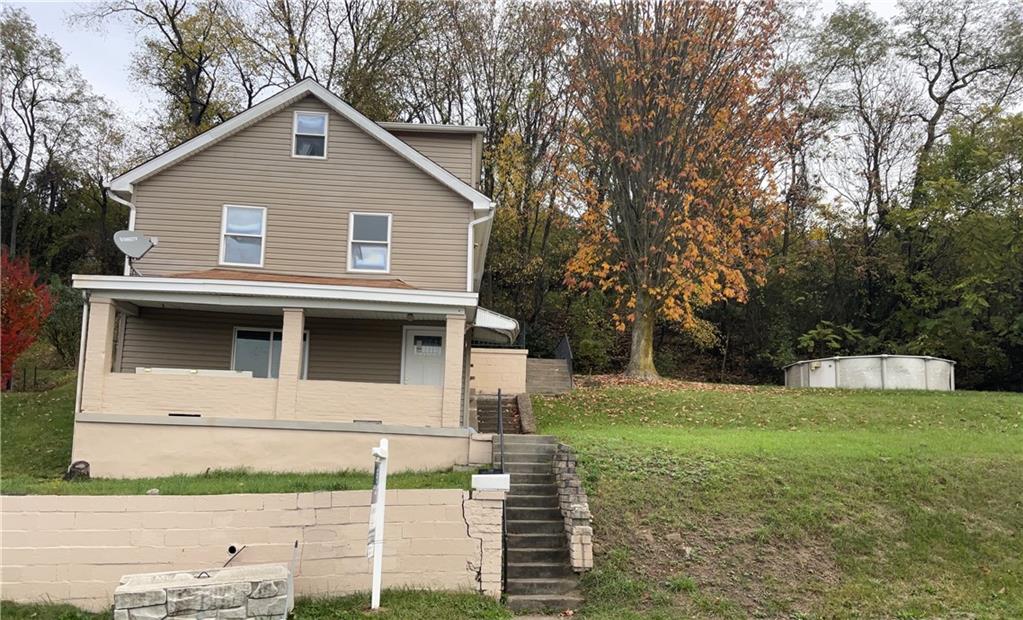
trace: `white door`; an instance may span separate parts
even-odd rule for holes
[[[410,328],[405,330],[405,337],[403,356],[403,371],[402,384],[431,385],[441,386],[443,382],[444,362],[444,328]]]

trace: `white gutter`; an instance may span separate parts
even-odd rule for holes
[[[74,274],[72,287],[115,296],[150,293],[300,299],[337,301],[373,302],[435,306],[476,307],[478,298],[477,294],[468,292],[400,289],[277,282],[163,277],[132,277]]]
[[[136,210],[135,205],[131,202],[125,200],[116,195],[113,189],[109,187],[107,189],[108,196],[114,201],[129,207],[130,211],[129,214],[128,231],[135,231]],[[125,255],[124,264],[124,276],[131,276],[131,267],[129,258]],[[131,190],[133,196],[133,187]]]
[[[467,285],[466,290],[471,293],[475,291],[474,281],[475,269],[475,235],[474,231],[476,226],[492,219],[496,213],[496,209],[492,203],[490,209],[486,215],[469,222],[467,236]]]

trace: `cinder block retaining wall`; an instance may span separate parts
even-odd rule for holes
[[[484,394],[496,394],[497,390],[501,389],[504,395],[512,395],[526,392],[526,370],[528,350],[524,349],[502,349],[472,348],[471,353],[471,387]]]
[[[297,596],[346,593],[369,590],[371,565],[366,555],[370,491],[285,494],[250,494],[197,496],[2,496],[2,518],[0,584],[3,600],[67,602],[93,611],[109,608],[120,577],[132,573],[219,568],[231,557],[229,546],[240,552],[230,565],[290,563],[295,556],[295,587]],[[454,590],[473,590],[499,597],[501,588],[501,526],[503,493],[454,490],[400,490],[387,492],[384,565],[384,587],[420,587]]]

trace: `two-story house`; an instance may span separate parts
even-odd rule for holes
[[[390,439],[393,468],[422,469],[490,462],[489,436],[474,433],[468,394],[470,341],[511,342],[519,329],[515,321],[478,307],[477,299],[495,207],[477,188],[481,162],[481,128],[397,123],[375,123],[312,80],[306,80],[110,181],[109,191],[131,206],[130,228],[158,241],[156,246],[122,275],[75,275],[74,286],[86,294],[72,459],[89,461],[93,475],[127,477],[197,472],[220,468],[303,471],[370,467],[369,450],[383,435]]]

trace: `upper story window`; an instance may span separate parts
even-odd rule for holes
[[[390,250],[391,214],[369,213],[351,213],[349,221],[349,258],[348,265],[349,271],[380,272],[385,273],[390,271]]]
[[[266,221],[266,208],[231,205],[225,205],[223,209],[220,262],[224,265],[251,266],[262,267],[263,263]]]
[[[328,128],[328,113],[295,111],[294,115],[293,128],[293,157],[326,159],[326,144]]]

